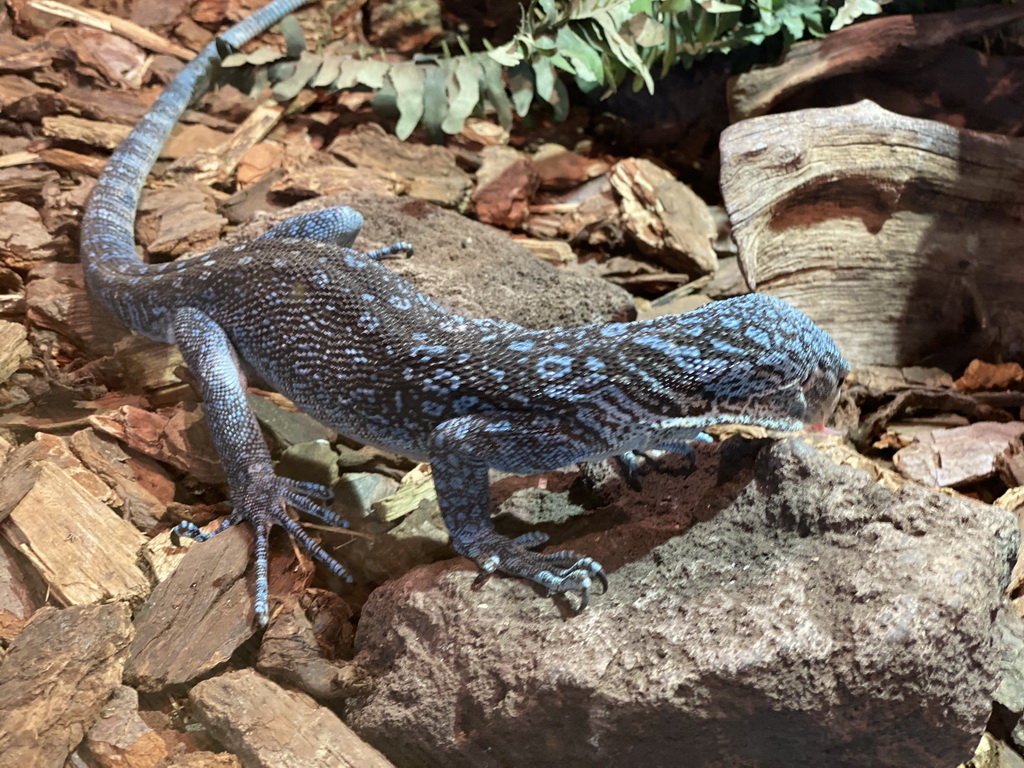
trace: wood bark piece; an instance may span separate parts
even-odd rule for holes
[[[470,177],[457,166],[453,155],[447,148],[403,143],[387,133],[378,124],[364,124],[348,135],[340,136],[328,147],[331,153],[366,173],[397,174],[408,182],[410,196],[452,208],[462,200],[470,187]]]
[[[610,165],[604,160],[582,156],[558,144],[544,144],[531,157],[533,167],[539,178],[540,188],[550,190],[568,190],[607,173]]]
[[[216,245],[227,220],[216,212],[216,203],[209,189],[197,183],[183,183],[166,189],[156,190],[145,196],[140,205],[138,216],[138,234],[147,251],[152,255],[176,256],[187,254]]]
[[[180,404],[155,413],[129,405],[107,413],[91,416],[88,421],[93,427],[122,441],[132,449],[185,471],[200,482],[213,484],[224,482],[223,470],[199,408],[190,404]]]
[[[998,458],[1009,453],[1012,446],[1024,431],[1024,422],[978,422],[967,426],[933,431],[919,436],[916,442],[896,452],[893,458],[896,468],[904,475],[924,485],[940,487],[955,487],[988,479],[996,474]]]
[[[37,613],[14,642],[0,670],[0,761],[3,766],[61,768],[93,722],[114,689],[119,685],[124,661],[132,634],[129,609],[123,602],[99,606],[85,606],[63,609],[44,608]]]
[[[24,559],[17,556],[13,547],[0,537],[0,641],[8,640],[20,632],[22,624],[46,603],[47,590],[45,584]]]
[[[384,768],[393,765],[382,754],[361,740],[332,712],[304,694],[287,690],[251,670],[240,670],[201,682],[190,691],[189,697],[196,714],[219,741],[241,757],[245,764],[270,768]]]
[[[61,264],[49,262],[34,268],[25,289],[26,313],[30,326],[53,330],[82,350],[88,350],[91,355],[112,354],[116,340],[126,337],[130,332],[114,320],[109,313],[92,300],[85,291],[84,278],[80,265]]]
[[[35,206],[42,205],[42,192],[44,188],[51,184],[59,182],[60,178],[59,174],[52,169],[37,167],[12,167],[8,168],[0,168],[0,202],[9,202],[16,201]]]
[[[688,187],[667,171],[644,159],[627,159],[614,164],[609,178],[620,198],[623,222],[641,250],[669,269],[684,272],[692,279],[714,272],[717,266],[717,258],[712,246],[718,231],[706,204]]]
[[[254,614],[251,591],[245,577],[252,547],[252,535],[247,526],[235,526],[207,541],[192,546],[172,575],[157,586],[135,619],[136,634],[125,671],[125,681],[145,692],[155,692],[171,686],[185,684],[227,662],[238,647],[253,635]]]
[[[508,229],[519,229],[529,213],[529,202],[539,185],[539,178],[530,159],[511,147],[503,146],[485,147],[481,154],[481,165],[476,174],[477,185],[472,194],[474,210],[479,221]]]
[[[730,118],[732,122],[768,113],[777,104],[809,84],[842,75],[877,69],[886,64],[895,65],[897,57],[904,60],[909,53],[929,51],[953,40],[978,34],[996,26],[1024,17],[1024,7],[1016,6],[963,9],[951,12],[893,16],[871,20],[844,28],[821,39],[798,43],[790,49],[781,63],[772,67],[755,69],[731,80],[729,90]]]
[[[743,272],[751,286],[789,300],[830,331],[854,368],[867,364],[906,365],[950,346],[968,327],[985,327],[984,344],[1010,358],[1024,340],[1024,263],[1020,258],[1021,233],[1024,229],[1024,141],[960,130],[935,122],[899,116],[866,101],[848,107],[809,110],[746,120],[729,128],[722,136],[722,191],[731,220]]]
[[[101,147],[112,150],[121,143],[131,130],[131,126],[104,123],[68,115],[60,115],[53,117],[45,117],[42,122],[44,135],[57,140],[79,142],[92,146]]]
[[[139,529],[148,532],[162,520],[175,495],[175,483],[164,469],[152,459],[128,454],[114,439],[89,429],[74,433],[68,440],[76,456],[109,486],[115,495],[114,506],[121,509],[123,515]]]
[[[74,173],[79,173],[94,177],[98,177],[106,165],[106,160],[98,157],[93,157],[68,150],[59,148],[41,149],[38,154],[39,159],[51,166]]]
[[[230,178],[244,155],[255,145],[262,141],[279,122],[284,113],[284,108],[274,105],[259,105],[251,112],[228,140],[219,155],[220,161],[218,165],[216,180],[222,182]]]
[[[0,203],[0,259],[4,265],[14,269],[29,269],[38,263],[52,259],[63,246],[62,238],[54,238],[43,224],[40,212],[21,202]]]
[[[310,590],[301,598],[288,596],[265,633],[260,649],[257,665],[260,672],[291,687],[295,687],[322,701],[368,694],[373,685],[360,666],[350,661],[354,631],[351,621],[353,611],[337,594]],[[330,652],[341,652],[341,658],[326,655]]]
[[[121,686],[115,689],[110,699],[104,707],[100,716],[90,729],[85,740],[85,746],[90,757],[102,768],[153,768],[168,755],[168,746],[158,733],[148,726],[139,714],[138,692],[128,686]]]
[[[98,11],[78,8],[51,0],[28,0],[27,6],[36,10],[62,18],[73,20],[77,23],[105,31],[113,31],[143,47],[156,52],[165,53],[186,61],[194,58],[195,52],[171,42],[163,36],[145,29],[127,20]]]
[[[18,368],[23,360],[32,355],[32,350],[27,341],[27,331],[22,324],[5,321],[0,321],[0,383],[6,381]]]
[[[77,605],[117,599],[141,600],[150,590],[149,580],[135,563],[144,538],[135,528],[85,490],[63,470],[47,462],[9,462],[0,478],[0,533],[29,560],[47,582],[54,597],[64,605]]]

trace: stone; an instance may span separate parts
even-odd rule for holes
[[[994,618],[1008,608],[1003,593],[1020,540],[1015,518],[1003,510],[908,484],[891,493],[860,471],[835,465],[800,440],[788,439],[755,453],[762,442],[730,440],[720,446],[700,446],[696,470],[678,477],[684,457],[658,459],[656,471],[643,476],[644,494],[623,490],[619,504],[590,517],[590,530],[573,521],[574,539],[554,538],[552,546],[591,554],[608,568],[611,588],[579,616],[520,580],[494,577],[475,590],[476,571],[465,559],[425,566],[376,590],[364,606],[356,640],[357,659],[378,682],[371,695],[350,701],[346,722],[397,764],[468,766],[559,764],[615,765],[822,765],[884,765],[897,744],[902,765],[948,767],[970,758],[987,723],[1006,653]]]

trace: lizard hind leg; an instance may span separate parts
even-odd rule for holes
[[[287,509],[289,505],[330,524],[341,524],[340,518],[325,506],[332,493],[323,486],[276,476],[267,445],[246,397],[245,380],[236,353],[224,330],[210,317],[197,309],[185,307],[175,311],[173,323],[175,339],[201,390],[207,424],[227,478],[234,510],[228,521],[213,533],[205,534],[189,523],[178,527],[179,534],[206,539],[233,524],[246,520],[253,526],[256,535],[255,554],[256,585],[255,608],[258,622],[265,626],[269,620],[268,535],[272,523],[279,523],[318,561],[343,578],[347,576],[345,569],[305,532],[290,516]]]

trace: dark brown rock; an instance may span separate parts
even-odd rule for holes
[[[633,515],[625,501],[603,531],[559,544],[597,556],[610,570],[611,588],[578,617],[518,580],[495,578],[473,591],[474,572],[464,560],[424,567],[375,591],[364,607],[357,637],[357,657],[378,680],[372,695],[350,703],[348,723],[398,764],[460,766],[585,764],[590,765],[874,766],[892,764],[894,748],[902,765],[949,767],[970,757],[986,724],[1005,653],[994,625],[1019,541],[1016,520],[1002,510],[908,485],[892,494],[858,471],[835,466],[802,442],[788,439],[764,450],[752,464],[740,454],[717,461],[702,447],[696,473],[681,480],[658,474],[645,476],[649,513]]]

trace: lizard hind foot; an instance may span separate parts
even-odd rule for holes
[[[332,497],[331,490],[322,485],[279,477],[269,470],[252,474],[243,487],[231,493],[235,508],[233,513],[212,532],[206,534],[191,522],[183,522],[174,528],[174,533],[203,541],[245,519],[252,525],[256,535],[255,550],[256,592],[254,604],[258,623],[265,627],[269,618],[269,530],[274,523],[280,525],[316,561],[324,565],[333,573],[347,582],[351,582],[352,578],[344,567],[306,532],[304,527],[289,515],[286,507],[290,506],[330,525],[347,527],[347,523],[325,505]]]
[[[476,584],[497,572],[529,580],[543,587],[549,595],[579,593],[579,602],[575,612],[581,612],[588,607],[591,593],[595,580],[601,584],[603,594],[608,588],[608,579],[602,566],[594,559],[567,549],[549,554],[532,552],[526,549],[543,545],[548,539],[548,535],[538,532],[528,533],[511,540],[490,531],[485,539],[469,549],[469,555],[478,564],[480,571]]]

